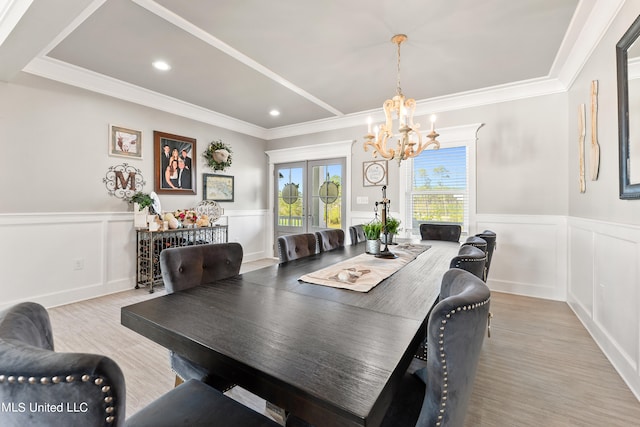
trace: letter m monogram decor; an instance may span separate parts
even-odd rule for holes
[[[103,181],[105,184],[109,195],[115,196],[122,199],[129,198],[137,191],[142,189],[146,182],[143,177],[142,172],[138,169],[125,163],[110,167],[109,168]]]

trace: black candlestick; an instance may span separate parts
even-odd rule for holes
[[[387,226],[388,206],[390,205],[390,201],[386,197],[386,185],[382,187],[383,200],[380,202],[383,206],[381,213],[384,230],[385,242],[384,249],[380,253],[375,255],[377,258],[392,259],[397,258],[397,255],[390,251],[389,252],[388,245],[389,237]]]

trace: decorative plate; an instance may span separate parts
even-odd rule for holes
[[[151,207],[155,212],[157,214],[161,214],[162,212],[161,204],[158,196],[156,192],[152,192],[151,191],[150,196],[153,201]]]
[[[215,222],[217,220],[221,217],[224,212],[224,210],[216,201],[206,200],[199,203],[195,208],[195,210],[198,216],[203,215],[207,215],[211,223]]]

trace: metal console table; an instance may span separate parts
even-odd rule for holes
[[[148,286],[150,294],[154,292],[154,286],[163,285],[159,259],[161,251],[167,248],[214,243],[226,243],[228,240],[228,225],[217,225],[209,227],[182,228],[164,231],[150,231],[146,229],[136,229],[137,239],[136,249],[137,253],[136,289],[142,286]]]

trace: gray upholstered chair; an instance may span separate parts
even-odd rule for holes
[[[490,302],[490,291],[483,281],[469,272],[459,269],[452,269],[444,274],[439,302],[433,309],[429,317],[427,334],[429,344],[428,351],[427,366],[413,374],[406,373],[383,420],[382,427],[463,426],[468,404],[471,394],[486,328]]]
[[[490,230],[485,230],[481,233],[476,234],[476,238],[477,237],[481,238],[487,242],[487,250],[486,248],[487,259],[485,267],[485,275],[484,279],[487,280],[493,253],[496,247],[497,236],[496,233]]]
[[[483,281],[471,273],[461,269],[452,268],[443,275],[440,294],[440,300],[431,311],[427,325],[428,351],[426,366],[414,373],[406,372],[396,390],[394,396],[381,425],[383,427],[408,427],[463,426],[467,408],[472,390],[487,323],[490,303],[490,291]],[[309,427],[309,424],[292,415],[287,420],[287,427]]]
[[[333,250],[340,247],[344,247],[345,239],[345,235],[344,230],[340,229],[328,229],[326,230],[322,230],[315,233],[317,238],[319,252],[324,252]]]
[[[485,271],[486,273],[485,265],[487,258],[487,254],[477,247],[469,245],[465,245],[460,247],[459,251],[457,256],[453,257],[450,263],[450,268],[459,268],[470,272],[481,279],[485,280]]]
[[[462,230],[461,226],[456,224],[440,224],[424,223],[420,225],[421,240],[435,240],[452,241],[459,242]]]
[[[275,427],[279,425],[208,386],[193,379],[172,390],[125,421],[125,382],[122,371],[112,359],[102,355],[79,353],[58,353],[54,351],[53,335],[48,313],[44,307],[36,303],[24,302],[0,312],[0,401],[5,409],[0,412],[0,424],[4,427],[22,426],[37,427],[59,426],[72,427],[125,427],[219,426],[254,426]]]
[[[363,228],[362,224],[358,224],[349,227],[349,232],[352,246],[358,243],[366,241],[366,237]]]
[[[279,261],[282,263],[294,260],[300,258],[317,254],[317,242],[316,235],[312,233],[304,233],[302,234],[294,234],[282,236],[277,238]]]
[[[487,252],[487,242],[483,239],[479,237],[475,236],[470,236],[462,243],[462,247],[467,245],[476,247],[480,249],[486,254]]]
[[[241,245],[237,243],[222,243],[169,248],[160,252],[160,265],[165,288],[168,294],[234,276],[239,274],[243,257],[243,250]],[[196,379],[223,391],[233,387],[233,383],[209,372],[204,368],[188,359],[171,351],[170,356],[171,369],[176,373],[176,386],[182,381]]]

